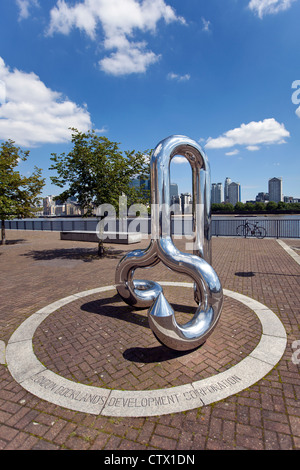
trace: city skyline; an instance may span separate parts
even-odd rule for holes
[[[267,183],[268,187],[268,191],[258,191],[254,198],[243,201],[241,196],[242,192],[242,187],[239,182],[234,182],[230,177],[226,177],[224,181],[224,187],[222,182],[212,182],[211,186],[212,192],[212,203],[232,202],[226,189],[226,182],[229,186],[232,183],[239,186],[239,197],[238,202],[256,202],[259,200],[262,202],[267,200],[277,202],[284,201],[284,199],[290,200],[294,199],[299,200],[300,198],[294,195],[288,194],[284,194],[283,189],[283,177],[270,177]]]
[[[173,134],[185,135],[200,143],[206,153],[211,166],[211,181],[223,181],[227,174],[242,186],[242,201],[253,200],[259,191],[268,192],[268,178],[279,175],[283,178],[283,194],[300,198],[300,77],[298,64],[300,1],[230,0],[226,2],[197,0],[154,0],[150,2],[145,0],[75,0],[71,1],[12,0],[2,3],[0,19],[0,143],[12,138],[20,148],[31,151],[28,161],[19,163],[20,174],[30,174],[36,165],[42,169],[47,182],[42,195],[59,194],[60,189],[50,183],[51,153],[67,153],[72,149],[70,126],[84,132],[91,129],[115,142],[119,142],[121,150],[147,151],[153,148],[163,139]],[[178,182],[180,193],[191,192],[191,176],[183,157],[176,156],[172,165],[172,180]]]
[[[226,177],[224,183],[224,187],[222,182],[215,183],[211,182],[211,203],[214,204],[224,203],[228,202],[234,205],[238,202],[242,202],[242,188],[239,182],[232,181],[230,177]],[[273,177],[268,179],[268,192],[260,191],[257,194],[253,199],[244,202],[267,202],[272,201],[277,203],[281,201],[284,202],[299,202],[300,198],[284,195],[282,189],[282,177]],[[69,198],[63,204],[60,200],[54,201],[55,195],[49,195],[47,196],[43,196],[41,205],[44,209],[44,214],[51,215],[55,215],[53,211],[53,205],[57,208],[57,212],[62,211],[63,205],[73,205],[73,213],[79,214],[80,210],[76,197]],[[170,204],[173,205],[178,204],[181,206],[188,206],[192,201],[192,190],[187,192],[181,192],[179,189],[179,185],[175,182],[170,182]],[[150,179],[134,179],[130,182],[132,187],[141,188],[150,191]],[[49,214],[47,208],[50,208]],[[76,205],[76,210],[74,210]]]

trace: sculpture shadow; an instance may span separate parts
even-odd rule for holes
[[[147,317],[138,314],[136,309],[125,304],[119,295],[115,294],[114,296],[108,298],[95,300],[84,304],[81,306],[81,310],[98,315],[112,318],[149,328]],[[122,306],[110,305],[117,302],[122,302]]]
[[[136,309],[125,304],[119,295],[117,294],[109,298],[101,299],[85,303],[81,306],[81,310],[98,315],[116,319],[133,324],[141,326],[145,328],[150,329],[148,322],[148,318],[144,315],[140,315]],[[152,363],[163,362],[189,354],[192,351],[178,351],[172,350],[162,344],[149,348],[145,347],[135,347],[125,350],[123,354],[123,358],[131,362],[146,363]],[[177,304],[173,304],[173,308],[183,313],[191,313],[191,308],[187,306]],[[123,303],[120,306],[110,305],[117,302]]]
[[[112,259],[118,259],[124,254],[124,250],[119,250],[111,249],[107,250],[104,257],[100,258],[96,249],[90,248],[61,248],[63,249],[37,250],[33,250],[21,255],[22,256],[30,257],[36,261],[49,261],[57,259],[69,261],[70,260],[76,260],[86,262],[91,262],[96,261],[107,258]]]
[[[159,345],[151,348],[144,348],[140,347],[130,348],[123,352],[123,358],[131,362],[142,363],[146,364],[163,362],[181,357],[190,353],[192,351],[178,351],[172,350],[167,347],[163,345]]]

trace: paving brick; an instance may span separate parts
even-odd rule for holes
[[[32,447],[32,450],[47,451],[59,450],[59,446],[55,445],[52,443],[46,441],[40,440]]]
[[[18,430],[12,428],[4,425],[3,425],[1,426],[0,427],[0,439],[3,440],[8,441],[8,442],[14,439],[18,433]]]
[[[40,399],[27,392],[13,379],[5,365],[0,364],[0,449],[41,450],[72,449],[84,450],[95,449],[115,450],[154,449],[179,450],[208,449],[300,449],[300,385],[299,366],[292,362],[292,342],[299,339],[300,267],[275,240],[212,238],[213,266],[217,272],[224,288],[246,295],[264,304],[279,316],[287,331],[289,340],[285,353],[279,364],[262,380],[236,395],[211,405],[181,413],[145,418],[115,418],[91,415],[66,409]],[[96,386],[129,390],[150,390],[190,383],[226,370],[246,357],[258,344],[262,332],[260,322],[250,309],[229,297],[225,297],[222,315],[218,326],[202,348],[187,354],[178,354],[167,350],[157,342],[148,326],[146,310],[136,311],[127,305],[112,291],[79,299],[51,314],[36,331],[33,340],[35,354],[46,367],[72,381]],[[126,251],[147,246],[147,240],[136,246],[109,246],[107,257],[98,259],[95,244],[61,241],[58,233],[8,231],[8,238],[22,241],[0,247],[3,299],[0,306],[0,340],[6,343],[21,323],[39,309],[69,295],[101,286],[114,284],[114,275],[117,264]],[[182,322],[188,321],[194,308],[193,295],[185,288],[164,287],[165,295],[176,308],[176,314]],[[147,271],[147,279],[190,282],[187,278],[171,271],[160,264]],[[291,246],[300,248],[300,240],[284,240]],[[179,240],[177,246],[185,252],[185,243]]]
[[[110,435],[105,433],[99,433],[90,448],[92,450],[101,450],[104,448],[110,437]]]
[[[264,450],[264,445],[263,440],[257,438],[251,437],[244,435],[237,435],[236,442],[238,447],[241,447],[248,450]]]
[[[177,440],[168,438],[169,437],[164,437],[160,435],[154,435],[151,437],[150,444],[151,445],[162,450],[175,450],[177,446]]]
[[[298,416],[290,416],[289,418],[291,426],[292,434],[298,437],[300,437],[300,417]]]
[[[246,425],[241,424],[237,424],[236,429],[237,434],[239,435],[243,435],[260,439],[262,438],[262,433],[263,435],[262,429],[257,428],[257,427]]]

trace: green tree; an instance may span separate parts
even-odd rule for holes
[[[244,210],[244,203],[240,202],[237,202],[234,207],[235,212],[240,212]]]
[[[300,211],[300,203],[290,203],[288,206],[291,210]]]
[[[29,151],[23,151],[14,145],[15,144],[11,139],[1,144],[0,149],[0,209],[1,231],[1,243],[5,244],[6,240],[5,229],[5,220],[16,218],[30,217],[33,216],[39,203],[39,196],[46,181],[41,176],[42,169],[35,167],[31,176],[22,176],[17,169],[20,160],[25,162],[29,155]]]
[[[212,203],[211,208],[213,213],[214,212],[215,212],[223,210],[223,205],[220,203]]]
[[[255,211],[265,211],[266,209],[266,204],[263,202],[256,202],[254,206]]]
[[[281,201],[279,201],[277,205],[277,209],[280,210],[284,210],[288,208],[288,206],[285,202]]]
[[[57,175],[51,177],[51,181],[64,190],[55,198],[64,203],[69,197],[76,197],[85,217],[92,215],[94,209],[104,204],[109,204],[113,206],[117,214],[119,213],[119,198],[124,194],[127,198],[127,205],[130,206],[135,203],[141,203],[145,204],[149,202],[150,191],[146,191],[142,186],[140,190],[131,185],[131,180],[135,178],[144,180],[150,177],[149,151],[144,152],[128,151],[122,152],[119,147],[120,144],[110,141],[105,137],[97,135],[94,130],[84,133],[72,128],[72,140],[73,148],[68,154],[62,153],[61,155],[51,154],[52,165],[49,169],[56,171]],[[99,239],[98,252],[101,257],[104,252],[103,243]]]
[[[127,196],[129,206],[135,202],[146,202],[149,198],[144,190],[139,191],[130,185],[132,178],[149,178],[149,163],[147,159],[148,152],[125,151],[125,155],[120,151],[118,143],[109,141],[106,137],[98,136],[94,130],[84,133],[80,132],[76,129],[72,129],[72,140],[73,148],[68,154],[62,153],[61,155],[51,154],[52,165],[49,169],[57,171],[57,176],[52,176],[50,181],[64,190],[56,198],[63,202],[72,196],[76,197],[86,216],[92,215],[94,208],[102,204],[111,204],[118,210],[119,198],[123,193]]]
[[[266,209],[269,210],[273,211],[277,209],[278,206],[276,202],[272,201],[269,201],[266,206]]]
[[[226,212],[234,212],[234,205],[231,203],[226,203],[224,204],[223,205],[223,210]]]
[[[250,211],[250,212],[255,210],[255,207],[253,203],[247,202],[244,205],[244,210],[246,211]]]

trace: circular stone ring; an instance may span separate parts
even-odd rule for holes
[[[115,286],[106,286],[75,294],[50,304],[33,314],[20,325],[10,338],[6,350],[6,362],[9,370],[14,379],[26,390],[34,395],[51,403],[73,410],[97,415],[127,417],[140,417],[153,416],[185,411],[201,407],[222,400],[251,386],[268,374],[279,361],[285,351],[287,340],[285,328],[275,313],[261,303],[241,294],[224,289],[224,295],[233,298],[250,308],[256,314],[262,325],[262,334],[259,342],[255,349],[245,358],[229,369],[213,376],[184,385],[168,388],[144,391],[113,390],[77,383],[58,375],[45,367],[37,358],[34,353],[32,340],[36,330],[47,317],[64,305],[87,296],[108,291],[115,290]],[[193,287],[193,283],[165,282],[160,282],[161,286]]]

